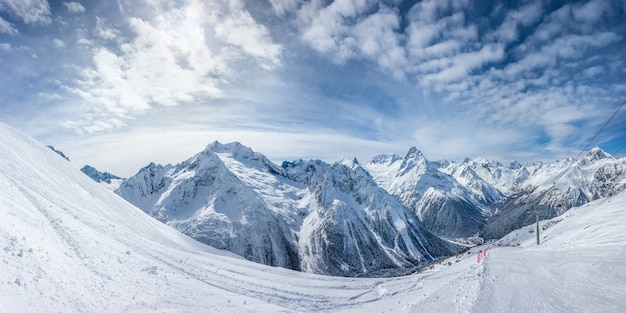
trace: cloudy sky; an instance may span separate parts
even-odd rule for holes
[[[223,142],[239,141],[275,161],[316,158],[331,162],[350,156],[365,161],[380,153],[404,153],[414,145],[431,160],[483,157],[503,162],[558,159],[577,155],[626,99],[626,2],[622,0],[560,1],[449,1],[445,0],[401,1],[341,0],[336,1],[268,0],[143,0],[89,1],[0,0],[0,120],[64,151],[78,167],[87,164],[127,177],[149,162],[177,163],[191,156],[215,140]],[[598,145],[610,153],[618,152],[626,142],[626,109],[619,111],[590,145]]]

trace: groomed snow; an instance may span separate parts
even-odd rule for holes
[[[626,193],[594,202],[543,223],[542,245],[534,246],[534,234],[525,227],[498,242],[506,247],[494,246],[480,263],[476,263],[476,252],[487,247],[478,247],[460,256],[446,260],[421,273],[404,277],[367,279],[318,276],[260,265],[198,243],[150,217],[93,181],[46,147],[19,132],[0,124],[0,312],[345,312],[623,312],[626,304]]]

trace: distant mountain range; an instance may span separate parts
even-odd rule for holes
[[[511,231],[535,221],[537,215],[542,219],[554,217],[571,208],[599,198],[614,195],[626,188],[626,158],[616,159],[596,146],[579,160],[569,159],[546,163],[538,162],[504,164],[484,159],[466,159],[460,163],[442,160],[431,163],[415,146],[404,155],[380,155],[361,165],[356,159],[329,164],[318,160],[286,162],[278,166],[264,156],[238,143],[222,144],[214,141],[203,151],[178,165],[159,165],[151,163],[126,180],[118,179],[117,194],[157,219],[206,244],[238,254],[256,262],[314,273],[345,276],[366,276],[395,275],[459,251],[463,246],[502,237]],[[107,176],[95,170],[85,170],[94,180],[106,183]]]
[[[124,182],[116,191],[119,195],[159,220],[202,242],[217,248],[231,251],[257,262],[314,273],[345,276],[389,275],[430,262],[458,251],[461,247],[443,240],[426,229],[414,212],[379,186],[367,171],[355,161],[344,161],[333,164],[316,161],[285,162],[280,166],[275,165],[264,156],[238,143],[224,144],[214,142],[204,150],[181,164],[161,166],[152,163]]]

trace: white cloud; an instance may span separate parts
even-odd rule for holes
[[[321,3],[311,2],[303,6],[298,15],[298,23],[302,33],[302,39],[314,49],[322,53],[330,55],[336,62],[341,63],[349,59],[356,57],[360,57],[360,44],[355,37],[355,29],[360,20],[356,18],[361,16],[366,12],[373,9],[377,2],[369,0],[361,1],[341,0],[333,2],[327,6],[322,5]],[[365,34],[360,34],[362,39],[367,40],[371,38]],[[372,15],[380,14],[378,11]],[[393,27],[389,30],[393,33]],[[392,25],[386,25],[387,28]]]
[[[441,70],[431,74],[424,75],[421,79],[421,83],[426,86],[438,85],[439,89],[444,88],[439,84],[446,84],[452,82],[458,81],[467,77],[473,69],[478,69],[491,62],[495,62],[501,60],[504,56],[504,49],[502,45],[496,45],[490,44],[484,46],[478,51],[474,51],[466,53],[462,53],[452,56],[448,61],[443,63],[448,66],[446,66]]]
[[[599,21],[603,14],[607,13],[610,8],[609,3],[604,0],[593,0],[581,5],[577,5],[573,6],[571,11],[573,16],[576,21],[581,22],[588,24],[593,24]]]
[[[10,43],[0,43],[0,50],[7,51],[11,51],[12,49],[12,47]]]
[[[116,40],[120,36],[120,32],[116,29],[108,26],[106,21],[104,18],[96,17],[96,25],[93,31],[96,36],[101,39],[110,40]]]
[[[86,11],[85,7],[80,3],[78,2],[63,2],[63,4],[70,13],[82,13]]]
[[[57,38],[54,38],[53,41],[54,46],[57,48],[65,48],[65,43],[61,40]]]
[[[253,64],[265,69],[270,69],[280,64],[281,47],[271,41],[268,31],[262,26],[257,24],[239,1],[230,1],[227,5],[191,0],[178,7],[172,7],[168,1],[152,3],[152,15],[128,18],[127,23],[132,31],[131,38],[122,37],[119,31],[109,26],[104,19],[98,18],[93,32],[96,37],[113,41],[114,46],[99,46],[97,41],[81,38],[80,46],[89,47],[93,54],[93,67],[85,68],[76,86],[69,86],[69,90],[83,99],[87,116],[80,120],[66,122],[65,126],[88,132],[108,130],[124,124],[119,122],[126,120],[155,108],[179,105],[223,96],[222,86],[238,73],[232,68],[242,62],[247,67]],[[132,15],[127,7],[126,14]],[[97,115],[100,119],[90,118]]]
[[[493,36],[498,42],[507,43],[517,39],[519,30],[518,27],[521,26],[527,27],[538,21],[543,16],[543,9],[540,2],[536,2],[524,6],[517,10],[511,11],[506,14],[504,21],[494,33],[487,36],[488,37]]]
[[[0,18],[0,33],[2,33],[10,35],[17,35],[19,32],[15,26],[11,23],[5,20],[1,17]]]
[[[48,24],[51,22],[50,15],[50,7],[47,0],[0,0],[0,12],[5,11],[20,18],[24,23],[32,25],[39,24]]]
[[[596,66],[595,66],[588,68],[583,71],[583,75],[586,77],[592,77],[603,72],[604,70],[604,66],[600,65]]]
[[[281,46],[272,42],[269,32],[264,26],[256,22],[245,8],[243,3],[239,0],[228,0],[228,8],[221,8],[222,10],[226,9],[227,13],[213,7],[208,9],[212,12],[208,16],[213,25],[216,36],[227,43],[235,46],[241,49],[245,55],[256,58],[264,68],[270,69],[280,64]],[[202,2],[197,1],[191,5],[197,9],[204,10]]]
[[[579,57],[585,53],[589,49],[602,47],[621,39],[623,37],[611,32],[603,32],[592,35],[576,35],[572,34],[563,36],[558,38],[551,43],[541,47],[540,50],[529,53],[517,62],[508,64],[503,71],[504,75],[503,77],[509,79],[516,79],[521,75],[532,71],[539,68],[544,69],[544,68],[554,66],[559,59],[570,59]]]

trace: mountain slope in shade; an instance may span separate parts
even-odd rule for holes
[[[451,175],[440,171],[427,160],[420,151],[413,147],[408,152],[405,157],[394,155],[380,155],[364,165],[380,186],[399,199],[416,213],[424,225],[431,231],[441,236],[455,239],[474,236],[479,233],[484,223],[481,208],[492,201],[498,200],[501,196],[498,192],[490,189],[486,195],[480,187],[473,192],[460,183]]]
[[[378,186],[361,167],[342,164],[329,165],[319,161],[285,163],[280,168],[262,155],[238,143],[222,144],[215,141],[203,151],[181,164],[163,166],[151,164],[124,182],[116,192],[121,196],[151,215],[200,241],[220,249],[229,250],[255,262],[315,273],[346,276],[370,275],[419,265],[452,253],[457,247],[444,242],[424,229],[416,216]]]

